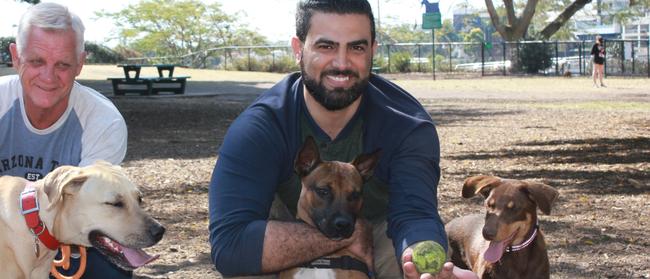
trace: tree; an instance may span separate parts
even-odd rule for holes
[[[241,45],[252,45],[265,43],[265,38],[248,29],[237,22],[238,14],[226,14],[219,3],[206,4],[197,0],[143,0],[136,4],[133,4],[116,13],[98,12],[96,16],[113,19],[117,28],[119,43],[141,53],[158,56],[180,56],[222,46]]]
[[[629,0],[629,7],[626,9],[622,9],[615,12],[612,16],[613,20],[620,23],[624,25],[636,18],[642,18],[646,13],[650,12],[650,0]],[[599,7],[603,5],[602,3],[599,3]]]
[[[383,39],[382,43],[387,43],[391,44],[396,43],[416,43],[431,42],[431,37],[430,33],[425,32],[416,25],[412,24],[400,24],[398,25],[390,25],[384,26],[382,33],[383,33]]]
[[[544,30],[552,19],[551,17],[556,15],[562,10],[574,0],[554,0],[552,1],[540,1],[537,6],[535,15],[528,29],[526,39],[529,40],[533,38],[538,38],[542,40],[544,39],[540,33],[541,30]],[[566,22],[551,36],[546,39],[563,40],[571,40],[575,39],[574,33],[576,29],[574,24],[568,24],[572,21],[571,19]]]
[[[454,29],[452,21],[449,19],[445,19],[442,23],[442,27],[438,29],[435,29],[436,35],[436,40],[442,42],[453,42],[460,41],[461,35],[457,32]]]
[[[527,0],[522,12],[521,16],[517,16],[515,10],[515,3],[511,0],[504,0],[505,18],[502,19],[493,4],[492,0],[485,0],[487,10],[493,25],[502,38],[507,41],[516,41],[524,38],[527,32],[539,1],[540,0]],[[544,27],[540,33],[542,39],[548,39],[564,25],[575,13],[593,0],[575,0],[570,4],[550,23]]]
[[[582,9],[585,5],[591,2],[591,0],[576,0],[569,5],[550,23],[540,32],[542,38],[547,39],[551,37],[555,33],[578,11]]]
[[[416,24],[400,24],[398,25],[388,25],[383,28],[382,35],[383,41],[380,42],[386,44],[403,43],[431,43],[431,35],[430,30],[423,30]],[[436,42],[454,42],[462,40],[463,32],[460,33],[455,31],[451,20],[445,19],[442,23],[442,27],[435,29]]]
[[[469,32],[464,34],[463,37],[463,41],[466,42],[484,42],[485,35],[483,31],[479,28],[472,28]]]

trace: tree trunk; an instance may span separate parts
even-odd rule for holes
[[[550,23],[542,30],[540,34],[542,35],[543,39],[548,39],[560,29],[576,12],[583,8],[586,4],[591,3],[592,0],[576,0],[564,9],[564,11],[557,16],[555,20]]]
[[[508,32],[506,32],[506,27],[500,23],[499,15],[497,13],[492,2],[492,0],[485,0],[487,11],[490,16],[493,25],[497,32],[500,34],[503,39],[507,41],[509,36],[508,37]]]
[[[487,11],[490,16],[492,23],[496,30],[505,41],[514,41],[523,39],[534,15],[537,4],[539,0],[528,0],[522,13],[521,17],[517,17],[514,9],[513,0],[504,0],[504,7],[506,10],[506,23],[501,22],[500,18],[493,4],[492,0],[485,0]],[[557,16],[555,20],[546,26],[541,33],[543,39],[548,39],[554,34],[578,11],[583,8],[586,4],[591,3],[592,0],[576,0],[565,8],[563,12]]]
[[[515,13],[513,2],[512,0],[504,0],[504,5],[507,14],[506,17],[507,23],[501,23],[501,22],[494,6],[492,0],[485,0],[487,10],[493,24],[493,25],[497,31],[505,41],[514,41],[522,39],[526,32],[535,13],[535,10],[538,0],[528,0],[521,17],[517,17]]]

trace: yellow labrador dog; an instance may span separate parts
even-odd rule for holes
[[[61,243],[95,247],[111,261],[125,269],[134,269],[157,258],[145,253],[141,248],[152,246],[161,240],[165,231],[162,225],[144,212],[140,206],[141,194],[136,186],[128,178],[121,168],[105,162],[100,162],[87,167],[60,166],[36,183],[18,177],[4,176],[0,177],[0,269],[2,278],[48,278],[51,264],[56,254],[56,246]]]

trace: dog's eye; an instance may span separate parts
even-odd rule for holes
[[[121,201],[117,201],[115,202],[107,202],[106,204],[110,205],[114,207],[120,208],[124,207],[124,203]]]
[[[329,189],[327,188],[315,188],[315,191],[319,197],[324,198],[328,197],[331,193]]]

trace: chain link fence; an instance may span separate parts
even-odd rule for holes
[[[433,73],[449,77],[543,75],[590,75],[592,70],[591,55],[592,42],[586,41],[521,41],[493,43],[445,42],[435,43],[435,50],[431,43],[401,43],[380,45],[373,62],[373,71],[380,73]],[[151,57],[129,58],[127,63],[148,64],[171,63],[197,68],[243,71],[257,71],[286,73],[299,70],[290,46],[242,46],[214,48],[178,57]],[[615,76],[650,76],[650,42],[645,40],[605,40],[606,53],[605,74]]]

